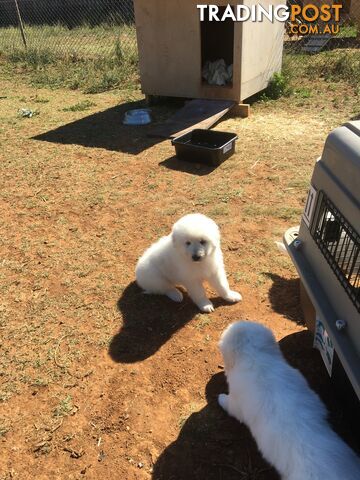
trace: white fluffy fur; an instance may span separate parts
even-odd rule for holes
[[[260,324],[249,322],[238,322],[229,326],[222,335],[219,346],[223,356],[229,388],[229,395],[221,394],[218,399],[220,404],[229,414],[247,425],[255,439],[262,454],[279,472],[284,480],[360,480],[360,461],[355,454],[330,427],[326,419],[327,413],[324,405],[316,393],[311,390],[301,373],[287,364],[270,330]]]
[[[174,224],[171,234],[161,238],[147,249],[138,261],[135,272],[138,285],[148,293],[157,294],[164,294],[173,300],[179,302],[183,300],[183,294],[175,287],[180,285],[186,288],[188,294],[201,311],[211,313],[214,309],[213,305],[206,295],[202,282],[207,281],[221,297],[230,302],[236,302],[241,300],[241,295],[234,291],[230,290],[224,267],[222,252],[220,246],[220,233],[218,227],[214,221],[202,214],[190,214],[183,217]]]

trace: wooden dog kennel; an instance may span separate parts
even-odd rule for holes
[[[221,22],[205,20],[200,22],[200,12],[194,0],[134,0],[142,91],[149,96],[159,96],[230,100],[239,103],[267,87],[269,80],[273,74],[281,69],[283,45],[284,23],[277,21],[271,22],[266,18],[261,22],[235,22],[231,19]],[[208,85],[202,74],[205,62],[213,62],[222,58],[228,65],[232,65],[232,81],[222,86]],[[239,2],[228,2],[234,10],[238,4],[249,6],[256,4],[251,0],[244,0]],[[265,1],[261,3],[265,7],[282,4],[282,0]],[[225,10],[227,3],[215,1],[211,4],[219,6],[220,12]]]

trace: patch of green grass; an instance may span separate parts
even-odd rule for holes
[[[299,221],[301,215],[303,211],[303,208],[293,207],[281,207],[276,209],[275,214],[276,217],[284,220]]]
[[[59,54],[63,55],[67,54],[72,56],[74,61],[79,57],[104,57],[110,54],[122,57],[127,57],[136,53],[136,31],[134,25],[114,24],[110,25],[106,23],[95,26],[91,26],[86,23],[74,28],[69,28],[63,24],[49,25],[24,25],[26,34],[28,41],[28,48],[33,49],[41,49],[45,46],[56,55]],[[11,51],[13,49],[23,49],[23,43],[18,28],[14,27],[1,28],[0,51],[4,53]]]
[[[89,94],[99,93],[116,88],[122,88],[127,89],[132,88],[138,84],[137,64],[128,63],[127,61],[120,63],[113,59],[82,59],[74,65],[70,64],[66,58],[61,58],[56,65],[52,65],[47,68],[28,70],[32,85],[39,87],[59,88],[64,87],[73,90],[79,89]]]
[[[276,218],[289,221],[294,221],[299,220],[301,213],[302,215],[303,208],[284,206],[281,207],[277,206],[268,206],[256,204],[257,205],[249,204],[244,207],[243,212],[243,216],[264,218],[269,217]]]
[[[6,420],[1,418],[0,419],[0,438],[4,437],[6,434],[10,429],[10,428]]]
[[[229,208],[226,206],[228,205],[221,204],[214,206],[209,212],[209,216],[219,217],[220,216],[228,216],[229,214]]]
[[[39,97],[36,95],[35,94],[35,98],[32,99],[33,102],[43,104],[47,103],[51,100],[45,98]]]
[[[84,111],[87,110],[96,105],[95,103],[88,100],[84,100],[84,101],[79,102],[69,107],[66,107],[62,109],[63,111],[67,112],[71,111],[72,112]]]
[[[17,64],[21,63],[27,65],[35,70],[41,67],[47,66],[55,63],[57,58],[53,51],[46,47],[40,49],[30,48],[26,50],[20,49],[15,48],[8,53],[7,57],[12,63]]]
[[[309,178],[305,175],[303,175],[307,178],[298,178],[291,180],[288,184],[288,188],[292,188],[297,189],[304,191],[304,193],[308,190],[310,181],[310,176]]]
[[[48,386],[48,381],[44,379],[40,378],[36,378],[32,383],[31,385],[33,386],[40,387],[44,387]]]
[[[279,175],[268,175],[266,178],[268,181],[276,185],[278,185],[280,183],[281,179]]]
[[[341,27],[340,26],[340,31],[338,35],[337,34],[337,38],[356,38],[357,36],[357,26],[354,24],[348,24],[350,25],[345,25]]]
[[[26,26],[27,35],[30,40],[28,49],[24,50],[17,31],[11,28],[3,28],[0,43],[0,53],[8,62],[7,68],[12,76],[15,68],[18,75],[20,66],[21,74],[29,78],[31,84],[37,87],[80,89],[87,93],[97,93],[116,88],[129,89],[139,85],[138,70],[138,59],[135,27],[122,25],[112,27],[103,25],[91,28],[86,25],[72,29],[59,25],[38,27]]]
[[[290,84],[295,88],[295,93],[300,90],[303,94],[307,95],[303,88],[297,86],[298,78],[308,78],[312,80],[316,80],[323,77],[327,82],[337,82],[341,80],[356,87],[359,83],[360,73],[360,55],[358,49],[352,49],[338,49],[320,52],[313,55],[298,53],[285,53],[283,61],[283,69],[290,80]],[[304,96],[301,98],[309,98]]]
[[[6,402],[11,396],[12,395],[8,392],[6,391],[0,391],[0,403],[2,402]]]
[[[267,87],[263,93],[260,98],[262,101],[273,100],[278,99],[283,96],[288,96],[291,94],[290,79],[290,75],[284,70],[281,72],[276,72],[272,77],[269,82]]]
[[[72,400],[72,397],[68,394],[64,399],[59,402],[58,406],[54,409],[53,414],[54,417],[64,417],[68,415],[73,411],[74,407]]]
[[[309,98],[312,96],[312,92],[311,89],[304,87],[300,88],[298,88],[294,90],[294,96],[296,96],[300,98]]]
[[[212,206],[211,210],[209,213],[210,216],[213,215],[217,216],[222,215],[228,215],[228,203],[229,205],[233,199],[240,198],[243,194],[243,188],[232,188],[228,182],[223,182],[213,189],[210,189],[204,192],[199,197],[196,202],[196,206]]]
[[[337,56],[332,53],[334,52],[326,52],[323,58],[324,62],[318,61],[314,65],[308,65],[308,73],[313,74],[317,71],[326,81],[335,81],[344,80],[355,85],[359,85],[360,81],[360,56],[358,51],[354,52],[337,52]]]
[[[256,286],[259,287],[267,283],[269,283],[269,278],[263,273],[259,273],[257,276],[255,283]]]
[[[120,86],[122,82],[119,82],[119,77],[124,78],[116,68],[112,68],[107,71],[107,70],[101,72],[100,76],[96,79],[88,86],[84,90],[85,93],[92,94],[100,93]]]
[[[199,330],[202,330],[209,325],[210,325],[211,321],[211,319],[209,315],[204,314],[200,314],[198,315],[197,316],[197,321],[195,325],[195,328]]]

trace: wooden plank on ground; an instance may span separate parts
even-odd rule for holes
[[[161,125],[154,127],[154,129],[149,132],[148,136],[154,137],[173,138],[186,133],[196,128],[204,129],[208,129],[212,126],[232,108],[237,103],[233,101],[223,100],[214,100],[196,99],[188,102],[168,120]]]

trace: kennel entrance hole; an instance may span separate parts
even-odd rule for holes
[[[202,23],[201,21],[201,75],[202,83],[207,84],[209,83],[203,78],[203,71],[204,67],[207,62],[215,62],[216,60],[223,59],[227,66],[233,65],[234,61],[234,21],[230,18],[228,18],[224,21],[210,21],[206,17]],[[221,18],[225,11],[226,6],[220,6],[218,16]],[[232,87],[233,83],[233,77],[230,82],[229,80],[226,85],[220,88]]]

